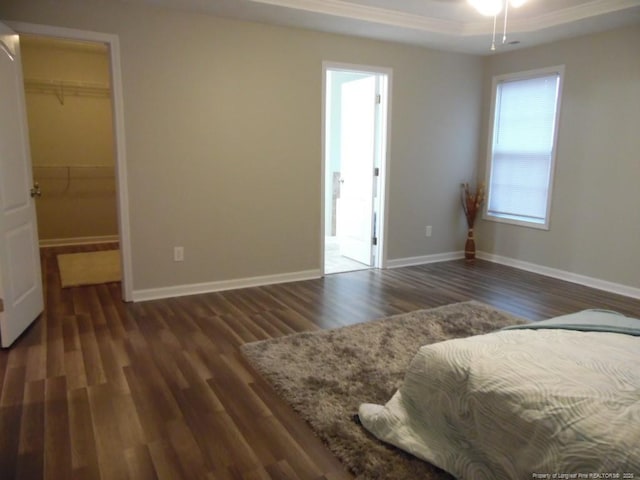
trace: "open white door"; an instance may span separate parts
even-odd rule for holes
[[[336,207],[336,232],[340,242],[340,254],[371,267],[373,259],[373,195],[375,148],[377,80],[375,74],[364,78],[347,82],[341,86],[341,178],[340,195]]]
[[[0,314],[0,339],[2,347],[10,346],[44,309],[35,207],[31,192],[32,175],[27,130],[26,113],[18,35],[0,22],[0,297],[2,301],[2,310]]]

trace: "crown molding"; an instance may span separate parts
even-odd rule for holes
[[[582,4],[567,8],[550,12],[527,19],[514,19],[509,21],[509,29],[513,32],[529,32],[541,30],[600,16],[618,12],[623,10],[640,7],[638,0],[595,0],[588,3]]]
[[[469,22],[458,22],[382,8],[364,5],[342,0],[249,0],[255,3],[287,8],[314,13],[328,15],[439,34],[458,36],[466,36],[483,35],[489,33],[493,25],[492,19],[488,19]],[[513,32],[530,32],[558,26],[594,17],[640,7],[638,0],[593,0],[586,3],[526,18],[512,18],[509,22],[509,29]]]
[[[393,10],[362,5],[340,0],[250,0],[256,3],[288,8],[321,14],[329,15],[399,27],[425,31],[442,34],[461,34],[464,29],[464,23],[451,21]]]

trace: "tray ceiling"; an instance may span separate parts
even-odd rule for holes
[[[484,55],[491,54],[489,49],[494,18],[483,17],[464,0],[120,0],[212,14],[240,19],[406,43],[445,50]],[[640,0],[529,0],[522,8],[509,10],[507,44],[498,44],[497,52],[541,44],[557,40],[640,23]],[[502,19],[502,14],[497,19],[501,39]]]

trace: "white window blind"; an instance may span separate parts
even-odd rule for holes
[[[548,210],[551,194],[552,175],[555,150],[555,132],[558,113],[561,72],[555,72],[522,78],[512,77],[495,82],[494,123],[490,159],[487,215],[508,221],[512,220],[518,223],[530,223],[544,226],[548,225]]]

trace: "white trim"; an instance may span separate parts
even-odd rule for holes
[[[131,255],[130,225],[128,191],[124,114],[124,106],[120,55],[119,36],[112,34],[36,24],[17,22],[5,22],[19,34],[23,33],[76,40],[105,43],[109,48],[111,75],[112,101],[115,144],[115,159],[117,182],[117,204],[120,246],[122,263],[122,292],[123,300],[128,301],[133,300],[133,275]]]
[[[106,236],[101,236],[79,237],[69,238],[47,239],[40,239],[39,244],[40,248],[47,247],[52,247],[65,246],[80,245],[119,242],[119,235],[108,235]]]
[[[252,287],[256,287],[274,284],[285,283],[309,280],[321,278],[322,275],[319,269],[305,271],[286,273],[220,281],[192,284],[181,285],[139,290],[133,290],[133,301],[135,302],[208,293]]]
[[[586,276],[562,270],[485,252],[479,251],[476,254],[476,258],[483,260],[558,279],[613,293],[632,298],[640,299],[640,288],[630,286]],[[387,261],[387,268],[398,268],[433,263],[464,259],[464,251],[446,253],[404,258],[391,260]]]
[[[397,268],[442,262],[456,260],[464,259],[464,251],[457,251],[455,252],[448,252],[437,254],[426,255],[424,256],[408,257],[397,259],[388,260],[385,268]]]
[[[566,271],[502,256],[484,252],[477,252],[477,258],[539,274],[574,283],[605,291],[633,298],[640,299],[640,288],[633,287],[613,282],[611,282]]]
[[[326,171],[326,161],[328,137],[326,132],[327,112],[327,67],[323,61],[322,66],[322,84],[320,112],[321,112],[321,150],[320,173],[320,179],[321,183],[320,188],[321,201],[320,218],[320,270],[323,276],[325,273],[325,259],[326,243],[325,239],[326,233],[326,188],[327,188],[325,179]]]
[[[527,19],[516,19],[509,22],[509,28],[514,32],[533,32],[563,25],[591,18],[618,12],[638,6],[637,0],[596,0],[588,2],[562,9],[552,11]]]

